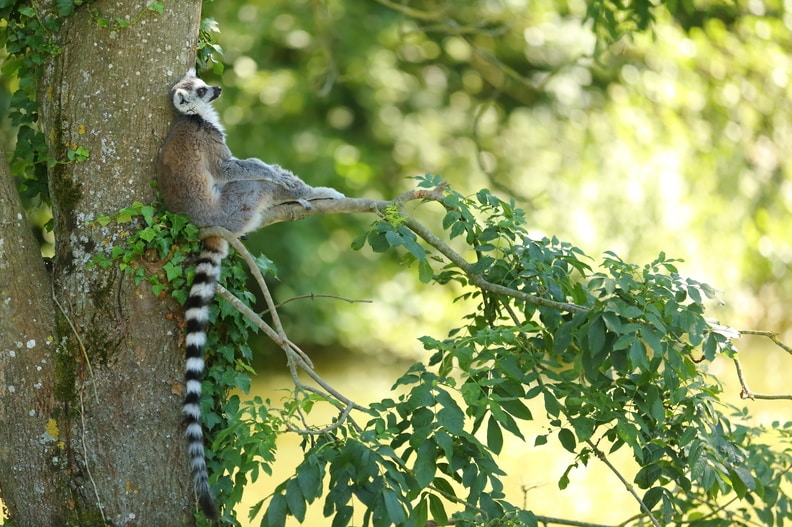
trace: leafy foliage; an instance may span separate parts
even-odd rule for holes
[[[428,201],[438,203],[446,211],[439,221],[449,240],[459,238],[476,261],[469,264],[440,239],[429,236],[395,201],[354,245],[358,249],[367,243],[377,251],[406,250],[422,281],[443,286],[452,281],[462,286],[461,298],[475,301],[478,307],[442,340],[427,336],[420,339],[432,357],[411,367],[392,387],[395,395],[369,405],[360,424],[356,415],[341,415],[332,426],[305,428],[305,416],[322,400],[341,408],[335,399],[296,391],[295,398],[278,408],[258,398],[244,402],[230,390],[249,388],[251,351],[246,344],[252,324],[222,300],[212,315],[211,364],[206,383],[205,421],[214,441],[209,465],[224,508],[223,523],[238,526],[231,512],[246,483],[271,472],[276,436],[288,430],[303,430],[304,459],[270,496],[252,508],[251,517],[263,511],[261,526],[283,526],[290,515],[302,522],[310,505],[323,498],[322,510],[335,527],[350,526],[356,504],[363,506],[363,526],[423,525],[430,519],[444,524],[452,516],[458,525],[538,525],[547,518],[513,504],[502,488],[504,469],[496,461],[508,433],[524,441],[532,434],[536,446],[554,440],[576,457],[557,482],[561,491],[570,484],[570,469],[598,459],[612,467],[608,457],[620,449],[628,449],[636,467],[632,485],[613,467],[636,500],[637,514],[627,524],[698,522],[702,525],[749,525],[757,519],[780,526],[792,513],[789,496],[784,489],[791,453],[772,449],[764,439],[768,431],[743,425],[720,401],[720,386],[702,367],[720,354],[733,355],[732,330],[706,321],[703,302],[714,293],[708,285],[680,276],[673,260],[662,254],[644,266],[627,263],[609,251],[597,270],[582,250],[553,238],[532,238],[524,229],[524,212],[483,189],[469,198],[450,189],[433,175],[418,180],[418,191],[431,189]],[[149,281],[155,293],[185,301],[192,270],[184,256],[198,252],[197,230],[186,219],[137,202],[114,218],[99,218],[96,224],[139,222],[139,228],[94,263],[106,267],[114,261],[138,282]],[[250,303],[241,268],[233,260],[224,270],[225,286]],[[774,427],[778,437],[790,438],[792,422]],[[140,261],[159,262],[159,273]],[[546,424],[534,425],[537,414],[544,414]]]
[[[48,59],[61,53],[55,37],[62,24],[61,15],[71,14],[69,7],[73,2],[57,2],[57,12],[40,14],[26,1],[0,3],[0,20],[6,20],[6,27],[0,33],[0,46],[4,47],[7,54],[0,70],[5,78],[15,77],[19,80],[18,87],[11,97],[9,117],[13,126],[17,128],[17,141],[13,160],[10,166],[13,174],[17,179],[23,198],[32,201],[39,197],[46,202],[48,198],[46,179],[47,166],[57,162],[49,159],[44,137],[38,126],[38,115],[37,90],[41,69]]]
[[[9,116],[12,127],[16,130],[16,144],[10,166],[21,195],[30,207],[41,202],[49,205],[49,189],[47,183],[47,169],[58,164],[85,162],[91,154],[84,147],[76,144],[55,145],[57,154],[50,154],[38,121],[39,115],[38,93],[44,65],[62,52],[58,36],[67,17],[74,15],[76,9],[91,2],[84,0],[59,0],[50,4],[39,5],[19,0],[0,3],[0,48],[5,50],[0,71],[4,79],[15,79],[15,90],[9,100]],[[88,10],[93,22],[100,27],[110,30],[122,30],[139,23],[147,14],[162,15],[165,6],[161,1],[147,2],[131,21],[118,17],[111,19],[104,16],[98,8],[89,5]],[[198,61],[203,68],[211,63],[218,64],[217,57],[222,55],[222,49],[213,40],[212,33],[218,31],[214,19],[208,18],[201,21]]]
[[[638,514],[626,524],[645,524],[649,518],[662,525],[706,521],[700,525],[749,525],[753,518],[770,518],[779,524],[790,517],[788,495],[770,482],[788,481],[789,453],[768,452],[760,430],[733,423],[720,399],[720,386],[701,367],[720,354],[734,355],[730,330],[705,321],[703,301],[714,293],[709,286],[679,275],[673,261],[662,254],[644,267],[628,263],[608,252],[598,270],[593,270],[588,257],[572,245],[548,238],[533,239],[524,231],[523,212],[484,190],[469,198],[445,188],[438,200],[447,212],[441,223],[449,238],[460,237],[476,260],[472,265],[456,261],[445,245],[429,239],[437,255],[419,245],[410,218],[390,207],[355,246],[368,242],[376,252],[398,247],[408,251],[422,276],[430,259],[443,265],[430,279],[442,285],[453,279],[466,287],[463,296],[478,300],[478,308],[443,340],[423,336],[422,343],[433,354],[426,364],[415,364],[392,387],[403,395],[371,404],[369,420],[362,427],[350,420],[307,437],[304,462],[274,492],[261,525],[282,526],[289,514],[302,521],[308,505],[324,496],[323,512],[338,526],[349,525],[355,499],[364,506],[363,525],[423,525],[430,516],[442,524],[453,512],[457,525],[538,525],[540,518],[508,501],[499,479],[504,470],[496,461],[506,432],[524,440],[537,412],[544,412],[549,424],[535,438],[536,445],[555,439],[576,458],[557,483],[561,490],[569,486],[571,468],[597,458],[610,465],[607,458],[619,449],[629,449],[637,469],[632,486],[619,474],[636,499]],[[429,189],[439,182],[434,176],[421,179],[418,186]],[[785,424],[778,433],[789,435],[792,424]]]

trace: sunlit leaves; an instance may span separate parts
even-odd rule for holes
[[[559,479],[560,489],[569,486],[572,467],[587,463],[592,454],[605,456],[627,446],[639,468],[634,483],[643,490],[643,507],[666,523],[692,512],[701,496],[714,500],[730,491],[745,499],[760,488],[753,472],[742,463],[746,451],[727,430],[727,422],[718,409],[719,385],[697,365],[722,353],[734,353],[731,343],[737,332],[705,321],[703,302],[714,295],[711,287],[679,275],[677,262],[660,253],[656,259],[642,266],[626,262],[609,251],[598,268],[593,270],[588,257],[575,247],[554,239],[533,239],[523,230],[522,213],[483,190],[469,199],[443,186],[441,227],[450,239],[462,238],[477,259],[462,267],[453,258],[434,279],[441,284],[452,278],[466,286],[471,275],[480,275],[486,282],[534,296],[537,302],[515,295],[493,293],[485,286],[467,289],[462,297],[479,300],[478,309],[443,341],[424,336],[423,345],[433,353],[428,365],[436,367],[442,377],[416,366],[396,384],[412,390],[392,407],[410,426],[391,425],[399,430],[391,444],[397,450],[406,446],[405,458],[415,458],[414,471],[419,482],[427,483],[447,466],[451,469],[468,430],[484,432],[486,450],[496,455],[504,448],[505,432],[524,440],[520,423],[532,420],[531,399],[536,399],[548,418],[549,429],[535,436],[534,445],[544,445],[553,434],[563,448],[577,457]],[[386,240],[378,249],[404,248],[403,236],[381,234],[407,226],[377,223],[368,236]],[[446,472],[484,502],[481,475],[468,466],[460,478]],[[442,416],[459,414],[453,392],[462,400],[467,423]],[[568,310],[545,306],[542,299],[575,304]],[[459,383],[445,377],[458,371]],[[458,435],[454,441],[440,431]],[[480,466],[488,459],[474,457]],[[670,491],[671,486],[680,489],[681,495]]]

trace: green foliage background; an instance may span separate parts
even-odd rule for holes
[[[776,327],[787,324],[782,306],[792,293],[786,271],[792,252],[784,218],[790,207],[788,152],[792,146],[788,77],[792,73],[790,15],[781,2],[701,2],[654,9],[658,21],[646,32],[599,44],[583,16],[595,5],[582,2],[344,2],[210,2],[205,13],[221,22],[217,39],[225,51],[226,69],[215,77],[225,88],[219,104],[232,149],[239,155],[256,155],[289,167],[313,184],[331,184],[350,195],[389,197],[408,187],[405,177],[438,172],[463,194],[487,186],[525,206],[531,232],[559,235],[593,254],[612,249],[629,260],[646,261],[662,250],[687,261],[682,268],[729,292],[727,304],[747,293],[758,298],[747,317],[762,318]],[[280,225],[255,237],[269,254],[277,254],[285,293],[325,292],[327,283],[355,298],[379,297],[369,284],[391,280],[396,270],[349,253],[345,226],[364,219],[335,218],[304,225]],[[301,307],[301,320],[311,310],[321,328],[331,312],[317,304]],[[300,324],[312,329],[299,337],[328,343],[330,335],[313,324]],[[366,343],[350,332],[343,339],[354,347],[366,348]]]

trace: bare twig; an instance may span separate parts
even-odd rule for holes
[[[747,384],[740,360],[736,356],[731,360],[733,360],[741,387],[740,397],[743,399],[749,399],[754,400],[758,399],[763,400],[792,400],[792,394],[762,394],[753,392],[748,388]]]
[[[733,361],[741,388],[740,396],[742,399],[761,400],[792,400],[792,394],[763,394],[753,392],[748,386],[739,357],[735,356]],[[792,354],[792,348],[781,341],[778,333],[770,331],[756,330],[738,330],[737,332],[740,336],[747,335],[763,336],[769,339],[780,348],[788,353]]]
[[[351,299],[335,295],[310,293],[306,295],[299,295],[290,298],[277,304],[275,307],[278,308],[295,301],[307,299],[313,300],[317,298],[326,298],[343,301],[349,303],[372,303],[372,300],[358,299]],[[261,315],[268,313],[270,309],[266,309]]]
[[[277,313],[276,307],[261,272],[250,253],[237,237],[225,229],[218,227],[212,227],[201,230],[201,237],[220,236],[229,242],[242,257],[250,269],[265,298],[273,322],[274,328],[267,324],[261,317],[224,287],[218,283],[217,293],[258,327],[275,343],[285,352],[293,383],[298,390],[309,391],[334,398],[339,402],[339,409],[343,408],[340,421],[349,417],[348,408],[368,412],[368,410],[342,395],[316,373],[310,359],[297,345],[290,341],[283,328]],[[323,392],[300,381],[298,373],[298,368],[303,371],[325,391]]]
[[[311,377],[324,390],[346,406],[351,406],[357,410],[368,412],[368,410],[342,395],[313,371],[310,361],[303,358],[304,353],[288,339],[284,340],[250,308],[242,302],[224,287],[218,284],[217,289],[217,294],[229,303],[258,327],[290,357],[294,359],[297,365]],[[320,393],[313,387],[304,385],[298,381],[299,388]]]
[[[638,503],[640,507],[646,514],[650,522],[656,527],[661,527],[660,523],[654,516],[651,511],[646,505],[638,494],[633,485],[629,483],[614,465],[610,461],[600,449],[589,439],[586,442],[595,454],[616,476],[622,483],[625,488],[634,498]]]
[[[788,353],[792,355],[792,348],[781,341],[777,332],[757,330],[739,330],[739,335],[754,335],[767,337],[779,347]]]
[[[613,527],[609,525],[587,522],[572,520],[539,515],[535,515],[537,521],[546,525],[564,525],[576,527]]]

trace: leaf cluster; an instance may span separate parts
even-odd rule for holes
[[[38,109],[37,92],[39,78],[47,61],[61,53],[56,36],[62,24],[62,16],[73,14],[74,1],[56,2],[53,11],[41,11],[25,1],[0,1],[0,20],[5,20],[6,26],[0,33],[0,46],[5,49],[6,55],[0,70],[4,78],[17,78],[17,87],[10,99],[9,117],[13,126],[17,128],[16,146],[10,167],[24,199],[32,201],[40,197],[45,203],[49,201],[46,179],[47,166],[52,166],[56,161],[49,160],[45,139],[38,125]]]
[[[702,367],[720,354],[735,354],[731,331],[704,319],[704,301],[714,293],[708,285],[680,276],[675,261],[662,254],[644,266],[629,264],[608,252],[597,270],[582,250],[554,239],[530,237],[524,230],[524,213],[484,190],[469,198],[445,188],[438,200],[447,212],[441,223],[450,238],[461,238],[476,260],[471,264],[415,227],[408,216],[388,211],[354,246],[368,242],[375,251],[406,250],[418,266],[422,280],[429,281],[420,265],[442,264],[431,280],[443,285],[453,279],[467,288],[461,296],[478,304],[462,326],[451,331],[447,339],[421,338],[425,348],[433,353],[427,364],[415,364],[393,387],[405,394],[370,405],[371,418],[364,427],[344,426],[329,431],[308,445],[305,462],[276,490],[261,525],[282,526],[288,514],[303,519],[306,506],[323,495],[321,480],[330,479],[323,512],[338,526],[350,525],[353,498],[364,505],[364,525],[422,525],[430,516],[442,523],[448,516],[449,503],[455,504],[457,525],[510,524],[537,525],[536,515],[510,504],[500,481],[503,471],[494,458],[503,449],[505,433],[524,441],[532,428],[536,447],[555,439],[576,458],[558,480],[560,490],[569,486],[571,468],[598,459],[612,467],[608,457],[620,449],[628,449],[637,468],[631,484],[614,468],[639,505],[635,521],[665,524],[707,520],[700,525],[748,525],[753,517],[788,518],[789,496],[776,490],[786,476],[789,453],[768,455],[759,430],[733,423],[720,399],[720,386]],[[548,424],[534,425],[535,414],[543,412]],[[426,176],[418,184],[428,188],[438,181]],[[430,244],[435,256],[419,244],[419,238]]]
[[[64,21],[75,13],[77,8],[90,2],[83,0],[58,0],[50,4],[36,5],[26,1],[0,0],[0,20],[6,24],[0,27],[0,47],[6,51],[0,70],[4,79],[14,79],[15,90],[9,100],[9,116],[11,124],[16,130],[16,144],[10,164],[12,174],[15,178],[22,197],[29,205],[39,201],[50,204],[49,189],[47,183],[47,170],[59,164],[80,163],[88,160],[90,153],[85,147],[74,144],[63,145],[62,152],[54,156],[50,154],[44,135],[39,125],[39,108],[38,93],[44,66],[62,52],[59,37]],[[131,21],[118,17],[111,19],[103,16],[97,8],[91,7],[89,11],[93,21],[97,26],[111,30],[125,29],[138,23],[149,13],[161,15],[164,9],[164,3],[157,1],[147,3]],[[198,55],[199,64],[204,67],[211,62],[217,64],[217,56],[222,55],[222,49],[213,41],[211,33],[217,31],[217,25],[212,18],[202,19]]]
[[[715,293],[708,285],[680,276],[676,261],[662,254],[641,267],[607,252],[597,268],[582,250],[553,238],[532,237],[526,232],[524,212],[484,190],[472,196],[459,195],[433,175],[418,180],[418,192],[445,211],[438,221],[447,238],[464,247],[467,259],[418,223],[395,201],[354,245],[406,253],[424,281],[444,286],[454,280],[462,290],[458,299],[472,305],[468,316],[443,339],[421,337],[430,359],[412,366],[393,386],[393,394],[365,408],[363,425],[350,415],[351,408],[332,397],[301,388],[281,409],[259,399],[244,402],[230,390],[248,390],[251,351],[247,344],[251,323],[223,301],[211,311],[209,349],[212,355],[204,391],[212,397],[204,402],[205,421],[214,442],[209,460],[213,481],[225,506],[223,523],[238,525],[229,508],[240,500],[245,483],[271,471],[277,434],[294,429],[303,434],[304,460],[274,491],[251,510],[251,518],[264,510],[261,526],[283,526],[290,515],[303,522],[310,505],[323,499],[322,513],[337,527],[350,526],[356,506],[362,507],[362,526],[423,525],[430,519],[442,523],[453,518],[457,525],[540,525],[544,517],[514,505],[501,484],[505,469],[497,460],[509,436],[540,447],[553,439],[575,457],[558,480],[559,490],[570,486],[572,468],[598,460],[610,467],[636,500],[637,514],[625,524],[749,525],[757,518],[778,526],[792,514],[786,490],[791,453],[772,448],[764,437],[766,430],[747,426],[720,401],[720,386],[703,368],[718,355],[732,356],[734,332],[704,319],[704,302]],[[136,222],[137,229],[96,265],[115,263],[126,272],[183,302],[193,270],[183,255],[197,253],[197,231],[186,219],[138,202],[114,218],[99,218],[97,224]],[[249,304],[254,299],[244,286],[245,272],[230,257],[223,270],[224,285]],[[319,401],[338,407],[340,416],[328,427],[305,429],[305,418]],[[622,448],[630,453],[635,466],[630,481],[609,459]],[[788,439],[792,424],[779,425],[775,433]]]

